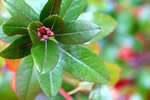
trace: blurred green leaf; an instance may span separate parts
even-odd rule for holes
[[[0,98],[3,100],[18,100],[16,94],[12,89],[10,85],[10,81],[12,73],[8,72],[6,72],[6,73],[2,75],[0,73]]]
[[[4,17],[0,16],[0,27],[6,20]]]
[[[38,82],[36,76],[36,69],[33,61],[32,56],[29,56],[25,57],[19,66],[19,67],[16,73],[16,92],[20,99],[21,100],[32,100],[39,94],[41,90]]]
[[[5,65],[4,60],[1,56],[0,59],[0,69]]]

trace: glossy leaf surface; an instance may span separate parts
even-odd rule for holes
[[[62,65],[66,71],[70,73],[74,76],[82,80],[93,82],[102,83],[102,84],[107,83],[109,79],[109,75],[107,70],[102,60],[99,56],[95,55],[97,54],[88,49],[84,47],[75,45],[73,46],[63,45],[65,46],[60,47],[61,52],[62,56],[63,60],[62,58],[63,62]]]
[[[60,8],[61,0],[48,0],[48,1],[42,10],[40,16],[40,20],[42,21],[49,16],[54,15],[59,15]]]
[[[26,56],[30,54],[30,51],[32,44],[30,39],[29,36],[23,36],[19,38],[12,43],[7,47],[3,49],[0,53],[0,57],[1,56],[5,58],[12,59],[18,59]]]
[[[42,89],[45,93],[46,95],[52,97],[52,96],[56,96],[58,92],[61,87],[62,81],[62,68],[60,60],[59,62],[53,70],[47,73],[43,74],[42,74],[38,72],[37,73],[38,80]]]
[[[100,28],[95,24],[85,21],[81,20],[77,20],[79,21],[72,21],[65,23],[64,31],[60,33],[56,33],[60,35],[61,36],[57,36],[55,37],[57,41],[61,42],[59,43],[68,44],[82,44],[89,41],[90,40],[94,37],[100,32]]]
[[[50,40],[46,41],[41,41],[40,43],[33,45],[31,51],[33,58],[34,61],[36,65],[39,72],[46,73],[50,71],[55,67],[56,67],[57,64],[59,59],[59,50],[56,43]]]
[[[34,100],[35,97],[39,94],[41,90],[38,82],[36,76],[36,69],[33,61],[32,56],[28,56],[26,57],[25,57],[19,66],[19,67],[16,73],[16,92],[20,99],[21,100]]]
[[[86,0],[62,0],[61,8],[60,12],[60,16],[62,16],[66,22],[67,21],[76,20],[84,10],[86,6]]]
[[[91,21],[96,24],[101,28],[101,32],[95,37],[90,41],[88,42],[90,43],[95,42],[102,39],[108,35],[112,32],[113,32],[117,25],[117,23],[112,17],[105,14],[99,13],[86,13],[82,15],[79,17],[79,20],[86,20]]]
[[[5,34],[4,33],[1,26],[6,20],[5,18],[1,17],[0,20],[0,39],[6,42],[10,42],[9,43],[17,39],[19,36],[13,36],[9,37]]]
[[[43,25],[49,28],[55,33],[62,31],[63,31],[64,27],[64,23],[63,19],[59,16],[55,15],[51,16],[50,16],[43,21]]]
[[[15,41],[17,38],[22,37],[20,35],[8,36],[7,35],[3,33],[1,26],[0,28],[0,39],[4,41],[9,43]]]
[[[28,34],[28,32],[27,27],[30,22],[31,21],[26,18],[27,17],[18,16],[14,16],[12,17],[5,22],[2,27],[3,31],[6,35],[11,36],[17,34]]]
[[[37,44],[35,43],[40,42],[40,38],[38,36],[38,28],[42,27],[44,25],[40,22],[38,21],[34,21],[30,23],[28,27],[28,31],[33,44]]]
[[[26,4],[24,0],[3,0],[6,7],[12,16],[23,16],[30,20],[31,21],[35,20],[39,20],[39,16],[38,15],[32,8],[33,7],[30,7],[27,3]]]

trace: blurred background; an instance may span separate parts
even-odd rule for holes
[[[101,26],[106,28],[110,31],[109,27],[112,27],[113,23],[111,23],[111,18],[115,19],[117,23],[117,28],[108,36],[96,43],[91,44],[87,47],[91,48],[99,54],[105,62],[116,64],[121,68],[120,79],[117,75],[112,76],[118,78],[116,82],[111,86],[104,86],[102,89],[102,96],[105,97],[101,100],[150,100],[150,0],[88,0],[88,4],[86,8],[84,13],[78,19],[85,19],[91,21],[93,21]],[[0,58],[0,100],[17,100],[15,92],[15,88],[14,86],[15,82],[14,80],[15,74],[14,74],[21,60],[11,60]],[[73,95],[74,100],[88,100],[89,94],[80,92]],[[7,9],[6,11],[0,0],[0,16],[8,17]],[[67,83],[63,83],[63,87],[66,91],[70,91],[73,87],[68,85]],[[5,47],[9,43],[3,42],[5,41],[0,40],[0,50]],[[108,26],[103,26],[103,22],[102,17],[106,18],[109,17],[107,21]],[[39,100],[46,100],[44,99],[36,99]],[[110,19],[110,24],[109,22]],[[62,100],[64,99],[59,99]]]

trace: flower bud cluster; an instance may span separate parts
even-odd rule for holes
[[[40,40],[48,40],[50,36],[54,35],[53,34],[52,30],[50,28],[46,28],[45,26],[38,28],[38,35],[40,38]]]

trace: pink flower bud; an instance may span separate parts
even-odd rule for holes
[[[44,40],[48,40],[50,38],[46,35],[43,35],[42,39]]]
[[[49,37],[54,33],[50,30],[48,30],[47,33],[47,34]]]
[[[38,36],[41,37],[42,36],[40,32],[38,32]]]
[[[46,28],[45,26],[38,28],[38,33],[37,34],[41,40],[48,40],[50,36],[54,35],[53,34],[53,33],[50,28]]]

